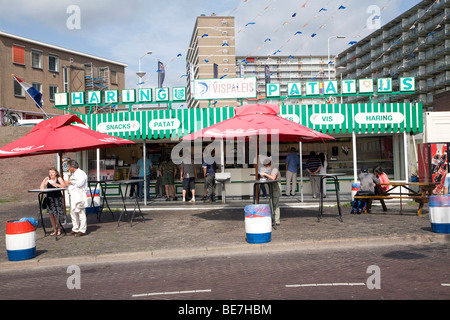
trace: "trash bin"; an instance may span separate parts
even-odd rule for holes
[[[9,261],[19,261],[31,259],[35,257],[36,251],[36,228],[37,222],[34,226],[29,220],[22,221],[23,219],[19,221],[11,221],[6,223],[6,248]]]
[[[86,191],[87,200],[86,201],[85,209],[87,214],[92,213],[96,213],[100,211],[100,201],[101,203],[100,194],[100,189],[96,189],[92,191],[92,197],[91,195],[91,191]]]
[[[352,200],[353,202],[354,198],[355,195],[358,191],[360,187],[360,183],[352,183]]]
[[[430,219],[431,225],[433,232],[438,233],[450,233],[450,196],[442,196],[436,195],[438,196],[430,196],[429,208],[430,210]]]
[[[248,243],[266,243],[271,241],[272,221],[270,207],[268,204],[259,204],[257,205],[249,205],[245,207],[245,222],[246,238]]]

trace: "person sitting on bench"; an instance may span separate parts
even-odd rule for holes
[[[380,183],[384,184],[385,183],[389,184],[390,181],[387,175],[384,171],[380,166],[376,166],[375,168],[374,166],[373,172],[380,181]],[[382,185],[380,186],[381,194],[385,194],[389,189],[391,187],[388,185]],[[378,195],[378,189],[375,189],[375,194]]]
[[[367,166],[363,166],[361,169],[361,173],[358,176],[360,183],[360,188],[354,196],[370,196],[375,195],[375,185],[380,183],[380,180],[373,174],[368,172]],[[368,201],[364,199],[358,199],[360,200],[355,199],[352,203],[352,209],[351,214],[361,214],[361,212],[365,210],[365,207]]]

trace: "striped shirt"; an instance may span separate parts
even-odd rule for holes
[[[321,168],[321,162],[319,158],[317,157],[312,157],[307,160],[305,166],[306,164],[306,169],[310,170],[311,172],[315,172],[320,166]]]

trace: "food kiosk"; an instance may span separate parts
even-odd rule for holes
[[[373,167],[380,164],[392,180],[407,180],[409,176],[409,155],[412,149],[410,136],[423,132],[423,112],[421,104],[407,103],[365,103],[357,104],[282,105],[279,115],[313,129],[333,136],[336,140],[328,142],[304,143],[279,143],[279,154],[278,161],[283,180],[282,187],[284,192],[285,181],[285,159],[291,147],[296,148],[304,165],[311,151],[326,153],[328,162],[328,173],[346,173],[340,180],[340,192],[351,193],[351,184],[356,181],[361,166]],[[101,150],[97,158],[95,151],[85,152],[84,159],[89,162],[89,175],[94,174],[96,161],[100,161],[100,176],[118,180],[124,178],[131,163],[136,159],[141,158],[144,144],[154,165],[151,183],[151,195],[157,196],[159,192],[157,174],[155,168],[159,163],[160,157],[171,152],[180,142],[181,137],[234,116],[234,107],[181,109],[139,111],[100,114],[80,115],[81,119],[94,130],[135,141],[137,145]],[[227,188],[227,197],[250,197],[252,191],[249,185],[241,182],[251,179],[255,171],[246,151],[248,144],[240,146],[236,143],[233,148],[224,148],[229,152],[238,153],[243,152],[246,160],[244,164],[226,162],[223,170],[230,173],[232,188]],[[298,174],[297,192],[310,194],[310,184],[307,176]],[[196,185],[196,196],[203,195],[203,181],[201,164],[196,164],[199,175]],[[180,181],[176,179],[176,192],[180,195],[182,190]],[[212,141],[203,141],[202,149]],[[331,192],[333,184],[329,183],[328,187]],[[270,143],[267,148],[270,153]]]

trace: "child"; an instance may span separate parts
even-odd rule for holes
[[[380,180],[373,174],[368,172],[368,168],[364,165],[361,169],[361,172],[358,176],[360,183],[360,187],[359,191],[354,196],[362,196],[367,195],[365,196],[375,195],[375,184],[379,184]],[[365,208],[367,201],[363,199],[359,201],[355,199],[352,203],[352,209],[351,214],[360,214]]]

